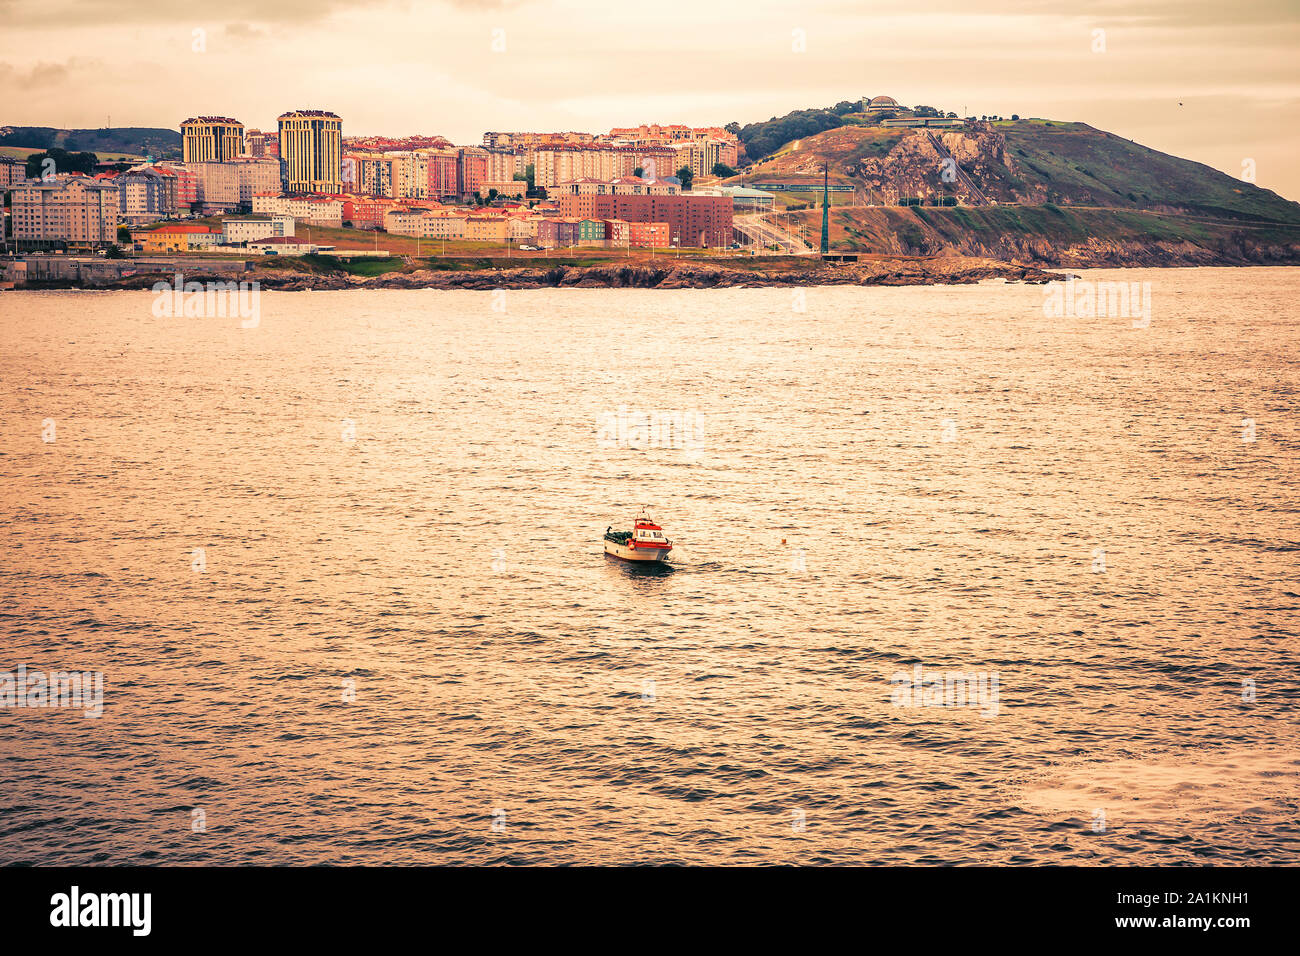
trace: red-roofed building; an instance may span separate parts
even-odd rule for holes
[[[221,230],[206,225],[177,223],[162,226],[144,233],[132,233],[133,240],[138,252],[149,253],[189,252],[210,247],[219,243],[221,238]]]

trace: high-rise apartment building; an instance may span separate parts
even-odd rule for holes
[[[488,179],[488,157],[486,149],[475,147],[460,147],[458,151],[457,171],[461,199],[469,200],[484,189],[483,185]]]
[[[449,198],[458,198],[460,194],[458,151],[454,148],[420,150],[426,159],[428,183],[426,193],[428,198],[438,200]]]
[[[183,162],[226,162],[244,154],[243,134],[245,126],[236,120],[226,117],[203,116],[185,120],[181,125]]]
[[[332,112],[315,110],[287,112],[278,118],[280,148],[285,190],[292,193],[302,192],[339,193],[343,191],[342,172],[342,133],[340,116]]]

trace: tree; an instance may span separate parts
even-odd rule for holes
[[[683,191],[689,191],[693,183],[693,179],[694,173],[690,166],[683,166],[676,171],[676,176],[681,182]]]
[[[744,146],[746,155],[752,163],[758,161],[774,152],[786,143],[844,125],[845,120],[832,110],[814,109],[791,112],[781,117],[773,117],[767,122],[750,124],[742,128],[737,135]]]
[[[1020,118],[1018,114],[1012,114],[1011,119],[1013,121],[1018,121]]]
[[[489,204],[495,201],[499,195],[499,191],[495,188],[490,188],[489,191],[488,200]]]
[[[126,257],[119,246],[115,244],[110,244],[106,247],[105,254],[106,258],[115,259],[121,259]]]
[[[732,177],[737,175],[737,171],[721,162],[716,162],[712,169],[712,174],[721,178]]]
[[[54,173],[66,173],[79,172],[89,175],[94,173],[98,159],[95,153],[87,152],[72,153],[60,148],[51,148],[47,151],[33,154],[27,157],[25,175],[30,179],[39,179],[47,168],[46,159],[52,160]]]
[[[725,130],[733,135],[739,136],[741,129],[739,122],[734,122],[729,123],[724,126],[724,130]]]
[[[634,177],[640,178],[643,174],[643,167],[637,166],[633,172]]]
[[[131,243],[131,233],[129,227],[120,224],[117,229],[117,238],[119,243]]]

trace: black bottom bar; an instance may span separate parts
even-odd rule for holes
[[[1260,929],[1277,934],[1289,926],[1283,915],[1298,871],[1291,869],[996,869],[501,869],[2,868],[0,882],[6,909],[6,944],[26,941],[94,943],[111,940],[128,945],[235,942],[339,944],[349,939],[369,942],[454,931],[496,940],[513,934],[540,944],[562,932],[564,941],[635,941],[677,946],[683,919],[732,942],[787,932],[800,936],[806,949],[848,935],[859,940],[911,939],[928,950],[941,941],[1030,942],[1123,938],[1184,943],[1195,936],[1217,947],[1241,945]],[[115,926],[84,926],[86,922],[117,922]]]

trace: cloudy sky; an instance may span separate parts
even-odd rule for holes
[[[1254,159],[1258,184],[1300,201],[1300,0],[1103,0],[1068,3],[1051,0],[689,0],[220,0],[0,0],[0,124],[59,126],[177,126],[190,114],[223,114],[267,130],[285,109],[328,108],[343,116],[345,133],[440,133],[459,143],[478,143],[484,130],[591,130],[653,122],[705,125],[762,120],[795,109],[879,94],[959,112],[1031,115],[1081,121],[1240,176],[1245,161]]]

